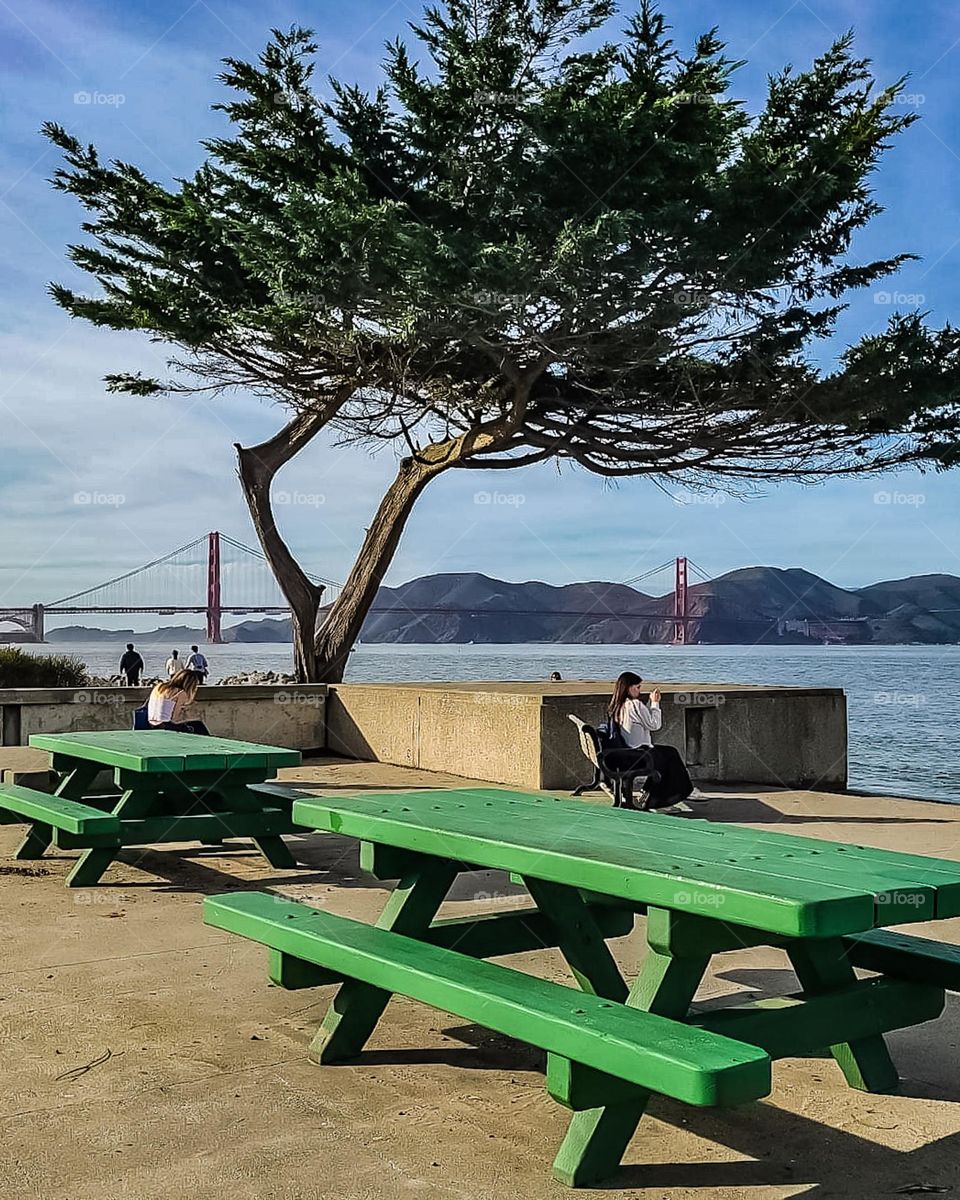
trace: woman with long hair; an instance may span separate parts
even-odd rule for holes
[[[628,757],[640,754],[651,759],[660,777],[658,781],[647,780],[643,802],[639,805],[633,804],[632,797],[628,796],[626,806],[687,811],[678,807],[689,799],[698,801],[704,799],[695,789],[681,755],[674,747],[666,744],[655,745],[651,735],[662,728],[661,692],[654,686],[646,702],[642,699],[642,676],[626,670],[616,680],[608,709],[609,720],[618,727],[624,748],[607,751],[605,757],[616,770],[623,770],[629,766]]]
[[[188,670],[181,670],[170,679],[157,683],[151,692],[147,702],[147,719],[149,727],[209,736],[209,732],[203,721],[185,719],[187,711],[194,701],[201,679],[200,673]]]

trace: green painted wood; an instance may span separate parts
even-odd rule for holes
[[[556,946],[556,935],[554,926],[543,913],[532,907],[523,910],[437,920],[432,923],[422,936],[422,941],[476,958],[499,957]],[[630,933],[634,920],[633,913],[606,905],[592,908],[592,915],[603,937],[620,937]],[[296,979],[295,983],[282,981],[271,973],[270,978],[288,989],[314,987],[339,979],[323,969],[301,961],[297,966],[295,975],[288,973],[285,979]]]
[[[846,953],[853,966],[906,980],[931,983],[950,991],[960,991],[960,946],[892,931],[868,931],[842,939]]]
[[[385,1009],[393,989],[389,985],[377,986],[381,981],[354,977],[348,979],[337,992],[310,1047],[311,1057],[320,1064],[338,1062],[357,1057],[370,1037]],[[398,882],[378,918],[375,929],[414,938],[424,936],[458,873],[455,865],[442,860],[424,857],[417,868]],[[342,974],[355,976],[356,972],[344,970]],[[321,963],[339,969],[338,964]]]
[[[257,835],[252,839],[260,852],[270,865],[278,869],[297,867],[297,859],[281,837],[274,835]]]
[[[592,913],[576,889],[527,877],[525,881],[527,888],[538,907],[553,926],[556,943],[582,990],[603,997],[621,1002],[625,1001],[629,990],[596,922]]]
[[[14,852],[14,858],[18,860],[36,860],[41,858],[52,843],[55,831],[52,825],[37,821],[36,820]]]
[[[648,944],[662,954],[683,958],[700,958],[705,953],[715,954],[757,946],[785,946],[791,939],[694,914],[654,908],[647,912],[646,937]]]
[[[632,1082],[699,1105],[737,1103],[769,1093],[771,1061],[763,1051],[663,1019],[483,960],[473,959],[417,940],[265,894],[247,893],[206,898],[204,921],[291,953],[343,974],[362,979],[387,992],[402,994],[547,1050],[594,1066]]]
[[[343,975],[330,971],[315,964],[285,953],[272,947],[268,947],[268,977],[270,981],[286,990],[298,990],[333,984],[341,984],[345,981]]]
[[[96,885],[115,858],[118,847],[96,848],[86,850],[68,874],[65,883],[68,888],[86,887]]]
[[[699,838],[701,824],[680,826],[685,831],[680,835],[674,818],[653,814],[629,814],[642,823],[644,842],[648,851],[673,861],[692,872],[708,862],[725,872],[732,883],[742,878],[738,873],[744,869],[780,880],[813,881],[873,894],[876,912],[873,923],[880,925],[933,919],[939,910],[949,912],[960,899],[960,870],[954,871],[954,883],[936,885],[918,881],[912,867],[899,868],[888,862],[874,864],[862,859],[835,859],[828,856],[789,856],[779,842],[771,849],[763,843],[764,831],[749,831],[738,841]],[[546,819],[553,826],[564,817],[571,823],[566,832],[569,841],[589,848],[593,844],[598,830],[581,828],[582,805],[554,801],[554,808],[510,802],[510,826],[517,831],[542,829]],[[607,831],[615,837],[620,837],[627,814],[604,807]],[[704,909],[722,912],[714,897],[700,897]],[[495,799],[481,802],[495,811],[501,804]],[[611,823],[610,815],[620,819]]]
[[[618,814],[622,819],[616,826],[595,823],[596,815],[606,810],[574,801],[568,805],[569,826],[558,820],[530,819],[518,804],[512,809],[496,800],[478,801],[475,793],[466,793],[471,803],[461,802],[464,793],[429,793],[383,797],[315,797],[293,803],[293,818],[298,824],[416,851],[444,855],[481,866],[513,871],[622,899],[705,914],[722,915],[727,920],[776,933],[815,937],[872,928],[876,914],[875,893],[826,881],[811,870],[809,879],[779,877],[760,871],[743,869],[717,858],[693,859],[696,825],[686,822],[671,855],[649,846],[645,814]]]
[[[863,1091],[882,1093],[894,1090],[899,1085],[899,1077],[882,1035],[876,1034],[831,1043],[830,1050],[850,1086]],[[857,979],[841,938],[821,941],[793,942],[787,951],[804,993],[811,995],[831,992],[851,985]]]
[[[769,863],[816,859],[818,871],[852,878],[861,870],[884,874],[892,884],[901,879],[900,887],[935,887],[938,893],[938,917],[960,916],[960,862],[854,844],[848,844],[707,820],[686,826],[683,837],[696,839],[697,848],[708,838],[721,838],[736,845],[730,853],[761,853]],[[515,811],[538,812],[552,822],[569,815],[570,808],[588,807],[594,814],[590,822],[600,824],[605,822],[618,831],[627,815],[606,805],[600,806],[537,794],[488,789],[465,789],[443,794],[461,803],[506,805]],[[648,838],[664,835],[675,845],[677,834],[675,819],[655,812],[630,815],[644,821]],[[418,793],[419,797],[437,799],[438,793]]]
[[[0,805],[8,811],[18,814],[27,819],[75,834],[94,833],[115,833],[119,828],[117,817],[73,800],[13,784],[0,784]]]
[[[580,1094],[579,1065],[575,1063],[568,1073],[554,1063],[553,1086],[567,1084],[566,1090],[555,1095],[561,1102],[576,1108],[553,1164],[553,1176],[569,1186],[584,1186],[600,1182],[615,1173],[645,1111],[650,1092],[661,1088],[647,1088],[634,1097],[624,1098],[619,1089],[611,1089],[602,1104],[586,1108],[591,1087],[596,1100],[600,1081],[589,1074],[582,1078],[584,1094]],[[677,959],[649,949],[631,989],[624,1011],[636,1009],[655,1017],[670,1019],[684,1028],[689,1008],[708,964],[710,957]],[[589,1061],[586,1065],[623,1078],[623,1072],[606,1070],[604,1064]],[[548,1089],[550,1081],[550,1066],[548,1058]]]
[[[147,774],[190,771],[266,768],[300,765],[300,751],[227,739],[178,733],[167,730],[128,731],[31,735],[30,745],[72,758],[95,762]]]
[[[111,845],[118,846],[160,845],[173,842],[206,841],[231,838],[258,838],[270,835],[290,834],[297,831],[287,812],[275,809],[248,813],[199,813],[183,815],[166,814],[137,819],[124,819],[118,823],[118,833],[101,837],[58,833],[55,838],[58,849],[69,850]]]
[[[762,999],[751,1004],[695,1014],[690,1023],[763,1048],[774,1059],[814,1054],[839,1041],[853,1042],[934,1019],[941,1015],[944,1005],[943,987],[891,978],[876,978],[860,981],[828,993],[808,997],[802,993],[781,997]]]

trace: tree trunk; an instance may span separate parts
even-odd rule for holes
[[[404,528],[417,500],[428,482],[455,463],[452,457],[428,463],[408,457],[401,461],[397,476],[382,499],[339,598],[332,604],[316,637],[315,656],[317,680],[334,684],[342,680],[349,654],[359,636],[365,619],[398,547]]]
[[[244,448],[237,444],[238,472],[253,524],[265,555],[291,609],[294,655],[294,670],[298,681],[309,682],[318,678],[314,644],[319,609],[324,587],[313,583],[299,566],[280,534],[275,521],[270,498],[272,480],[281,466],[290,460],[327,422],[330,416],[326,412],[300,414],[273,438],[258,446]]]

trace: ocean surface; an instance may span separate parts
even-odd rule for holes
[[[544,680],[557,669],[565,680],[611,679],[624,669],[635,670],[652,683],[659,679],[697,683],[756,683],[842,687],[848,695],[851,787],[960,803],[960,646],[821,647],[725,646],[599,646],[537,645],[360,645],[349,659],[348,681]],[[211,663],[211,679],[254,670],[290,670],[291,646],[284,644],[245,644],[201,647]],[[100,642],[23,647],[37,653],[68,652],[82,659],[94,675],[112,675],[124,646]],[[170,647],[138,642],[149,675],[161,671]]]

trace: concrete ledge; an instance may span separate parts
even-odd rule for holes
[[[219,685],[199,688],[195,709],[198,716],[219,736],[304,750],[321,749],[325,744],[326,685]],[[0,689],[0,746],[27,745],[31,734],[130,729],[133,710],[145,703],[150,688],[94,687],[78,689]]]
[[[451,773],[524,788],[570,789],[589,778],[590,768],[580,750],[570,712],[592,724],[604,719],[612,684],[602,681],[554,684],[477,682],[332,685],[327,705],[327,749],[348,757]],[[662,684],[664,726],[656,740],[675,746],[684,756],[696,781],[769,784],[786,787],[844,788],[847,780],[846,697],[840,688],[802,688],[679,682]]]

